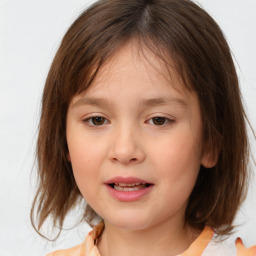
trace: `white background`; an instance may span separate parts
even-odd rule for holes
[[[36,234],[31,226],[29,218],[30,207],[35,187],[34,176],[30,174],[34,168],[34,151],[36,139],[42,89],[52,59],[63,35],[71,23],[84,8],[92,1],[70,0],[63,1],[59,0],[19,0],[0,0],[0,256],[28,256],[43,255],[57,248],[65,248],[80,243],[84,238],[88,230],[87,226],[83,225],[76,229],[64,231],[60,239],[54,244],[48,243]],[[239,77],[247,112],[253,127],[256,131],[256,0],[199,0],[205,9],[213,16],[223,30],[229,42],[237,63]],[[247,246],[256,244],[256,183],[254,177],[252,183],[252,189],[245,204],[240,211],[236,222],[241,225],[237,228],[235,236],[242,236]],[[256,156],[255,139],[250,135],[253,152]],[[72,215],[66,223],[65,227],[70,228],[72,223]],[[252,167],[255,173],[255,166]]]

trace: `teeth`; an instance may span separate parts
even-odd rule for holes
[[[128,183],[130,184],[124,183],[115,183],[115,185],[125,187],[129,186],[127,187],[129,187],[141,185],[145,185],[145,183]]]
[[[127,185],[124,183],[117,183],[114,185],[125,186]]]
[[[135,191],[140,190],[146,187],[146,184],[136,183],[127,184],[123,183],[116,183],[118,184],[114,184],[114,189],[118,190],[119,191]]]
[[[119,191],[136,191],[142,189],[139,187],[131,187],[133,188],[129,187],[131,188],[127,187],[123,187],[117,186],[115,184],[114,189],[115,189]]]

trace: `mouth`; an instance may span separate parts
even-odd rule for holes
[[[153,188],[154,184],[144,180],[134,177],[115,177],[105,182],[105,184],[108,188],[108,190],[112,197],[117,200],[123,202],[128,202],[137,201],[149,194],[150,194]]]
[[[136,191],[140,190],[150,187],[148,186],[152,186],[154,184],[146,183],[109,183],[111,184],[106,184],[109,186],[114,189],[118,191],[125,191],[123,192]]]
[[[109,180],[105,183],[107,185],[113,189],[119,191],[128,192],[142,190],[154,185],[154,184],[149,182],[145,180],[140,179],[136,177],[123,177],[117,176],[119,177],[115,177]]]

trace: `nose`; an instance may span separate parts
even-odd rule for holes
[[[113,133],[113,137],[111,145],[110,156],[111,161],[113,162],[120,163],[124,165],[137,164],[143,162],[145,158],[145,155],[143,141],[139,132],[134,129],[134,127],[130,127],[124,126],[118,129]]]

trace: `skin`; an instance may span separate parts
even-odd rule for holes
[[[214,164],[209,158],[208,154],[202,152],[202,122],[197,95],[193,92],[187,90],[174,70],[171,71],[171,78],[162,64],[153,54],[145,49],[148,61],[136,51],[133,44],[129,43],[117,52],[102,68],[90,88],[84,93],[73,98],[68,109],[66,134],[69,151],[68,158],[71,162],[77,184],[84,198],[99,215],[104,219],[105,229],[98,245],[99,250],[102,256],[151,255],[176,255],[186,250],[198,234],[185,224],[184,216],[188,200],[197,178],[200,166],[210,167]],[[154,185],[151,191],[138,200],[131,202],[121,202],[111,196],[105,184],[106,181],[117,176],[127,177],[132,176],[148,181]],[[145,101],[158,98],[164,99],[164,102],[156,101]],[[103,117],[96,120],[91,117]],[[153,67],[148,63],[155,63]],[[104,99],[99,101],[94,98]]]

